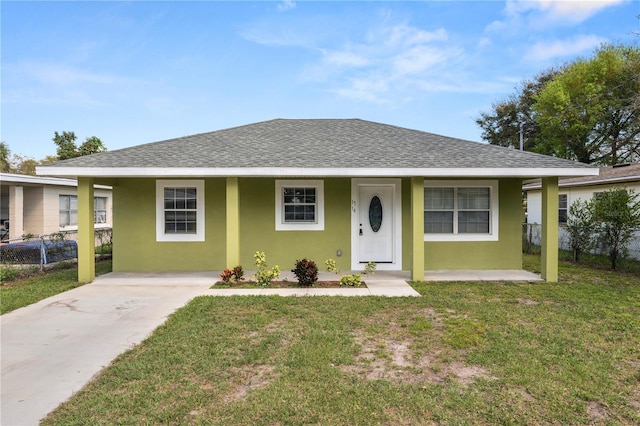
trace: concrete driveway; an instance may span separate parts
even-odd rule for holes
[[[1,344],[1,391],[0,424],[4,426],[23,425],[37,425],[40,420],[79,390],[118,355],[142,341],[172,313],[197,295],[205,294],[218,278],[216,273],[191,273],[147,275],[139,281],[134,274],[115,281],[109,274],[98,278],[92,283],[63,293],[10,313],[0,316]]]

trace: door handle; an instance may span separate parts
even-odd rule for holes
[[[360,224],[359,233],[360,237],[361,236],[363,235],[362,224]]]

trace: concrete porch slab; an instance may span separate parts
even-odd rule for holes
[[[425,271],[425,281],[542,281],[541,276],[528,271],[520,270],[439,270],[435,271]]]

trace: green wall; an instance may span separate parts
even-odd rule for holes
[[[295,261],[304,257],[315,261],[320,270],[324,269],[324,261],[329,258],[334,259],[339,270],[350,270],[351,246],[350,208],[351,202],[351,180],[346,178],[324,179],[324,199],[325,231],[275,231],[275,178],[242,178],[239,183],[240,189],[240,257],[242,266],[246,269],[254,269],[254,253],[259,250],[265,252],[269,266],[279,265],[282,270],[291,270],[295,265]],[[335,256],[338,249],[342,251],[342,257]]]
[[[206,237],[204,242],[155,242],[155,179],[112,179],[114,202],[113,220],[114,224],[114,271],[221,270],[235,265],[226,265],[225,194],[225,178],[205,178]],[[279,265],[282,270],[292,270],[295,260],[306,257],[315,261],[322,270],[327,258],[335,259],[339,270],[349,270],[351,261],[351,178],[324,178],[325,231],[275,231],[275,178],[239,178],[240,208],[240,264],[247,270],[254,269],[254,253],[259,250],[265,251],[269,265]],[[425,242],[425,266],[426,270],[447,269],[522,269],[521,238],[522,204],[520,179],[499,179],[500,200],[499,242]],[[402,178],[402,185],[402,269],[411,269],[411,255],[410,178]],[[335,256],[337,249],[342,251],[342,257]]]
[[[155,199],[155,179],[118,179],[113,185],[113,271],[125,271],[212,270],[224,269],[225,257],[225,181],[222,177],[213,179],[205,179],[205,241],[184,243],[178,242],[156,242]]]
[[[425,242],[425,270],[453,269],[522,269],[522,239],[521,235],[522,219],[522,188],[520,179],[499,179],[499,241],[463,242]]]

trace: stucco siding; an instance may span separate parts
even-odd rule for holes
[[[350,270],[351,252],[350,232],[351,180],[344,178],[324,179],[324,230],[307,231],[275,230],[275,187],[276,179],[244,178],[239,180],[240,194],[240,257],[242,265],[245,269],[254,269],[254,253],[259,250],[265,252],[269,265],[279,265],[282,270],[293,269],[296,260],[306,257],[316,262],[319,268],[324,268],[324,260],[331,258],[335,259],[338,269]],[[337,256],[337,250],[341,250],[342,256]]]
[[[225,208],[224,204],[225,194],[225,179],[218,178],[214,179],[205,179],[205,242],[156,242],[156,179],[118,179],[113,187],[113,264],[113,271],[122,271],[219,270],[225,268]]]
[[[24,203],[23,207],[24,227],[25,232],[35,234],[37,235],[46,233],[44,218],[46,212],[43,197],[43,187],[23,187],[23,197]]]
[[[425,242],[425,270],[462,269],[522,269],[522,252],[521,225],[523,218],[521,187],[521,179],[500,179],[499,184],[499,241],[449,242]]]

